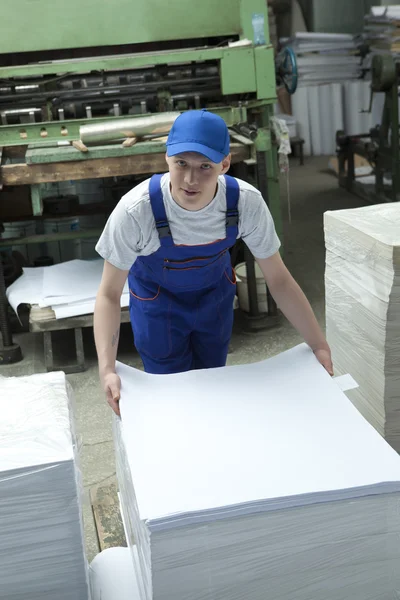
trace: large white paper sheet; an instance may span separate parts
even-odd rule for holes
[[[308,347],[303,344],[268,360],[253,364],[170,375],[150,375],[121,364],[117,368],[122,381],[121,408],[124,441],[134,483],[140,518],[157,527],[157,520],[165,526],[176,518],[185,521],[218,518],[222,513],[232,515],[250,511],[279,508],[400,490],[400,462],[398,456],[363,418],[316,359]],[[129,432],[124,430],[124,423],[128,424]]]
[[[56,317],[58,319],[76,316],[79,314],[90,314],[94,313],[95,305],[95,298],[94,298],[87,302],[82,301],[78,302],[52,306]],[[124,293],[121,295],[120,304],[121,308],[129,306],[129,293]]]
[[[43,285],[43,297],[78,295],[87,296],[93,296],[93,291],[98,289],[102,274],[104,262],[103,260],[84,261],[78,259],[51,266],[45,269]]]

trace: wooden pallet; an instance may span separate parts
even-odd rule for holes
[[[106,486],[95,486],[90,489],[90,499],[94,517],[100,549],[102,551],[108,548],[115,547],[127,547],[127,543],[124,530],[117,491],[117,485],[116,482]]]

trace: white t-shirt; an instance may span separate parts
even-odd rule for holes
[[[129,270],[137,257],[150,255],[159,249],[160,243],[149,198],[149,179],[132,189],[123,197],[113,211],[95,248],[100,256],[119,269]],[[224,176],[219,177],[217,194],[209,205],[197,211],[190,211],[181,207],[173,200],[170,190],[170,176],[168,172],[161,178],[161,183],[166,213],[174,243],[184,245],[203,245],[226,237],[226,186]],[[270,212],[259,191],[248,183],[238,179],[240,194],[238,205],[239,219],[239,231],[238,238],[242,238],[256,258],[268,258],[279,250],[280,244]]]

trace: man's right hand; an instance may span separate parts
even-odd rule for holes
[[[110,406],[115,413],[120,417],[120,412],[119,405],[121,384],[120,377],[115,373],[109,373],[102,378],[103,388],[106,394],[107,401]]]

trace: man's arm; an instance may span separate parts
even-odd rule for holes
[[[110,405],[117,414],[119,414],[120,381],[115,371],[115,367],[120,329],[120,300],[128,273],[113,266],[105,260],[101,283],[97,295],[94,314],[94,334],[98,358],[100,379]]]
[[[317,321],[310,304],[301,289],[292,276],[284,264],[278,251],[276,254],[266,259],[256,259],[261,269],[270,292],[281,311],[300,334],[311,348],[320,362],[332,376],[333,370],[330,349],[325,337]]]

